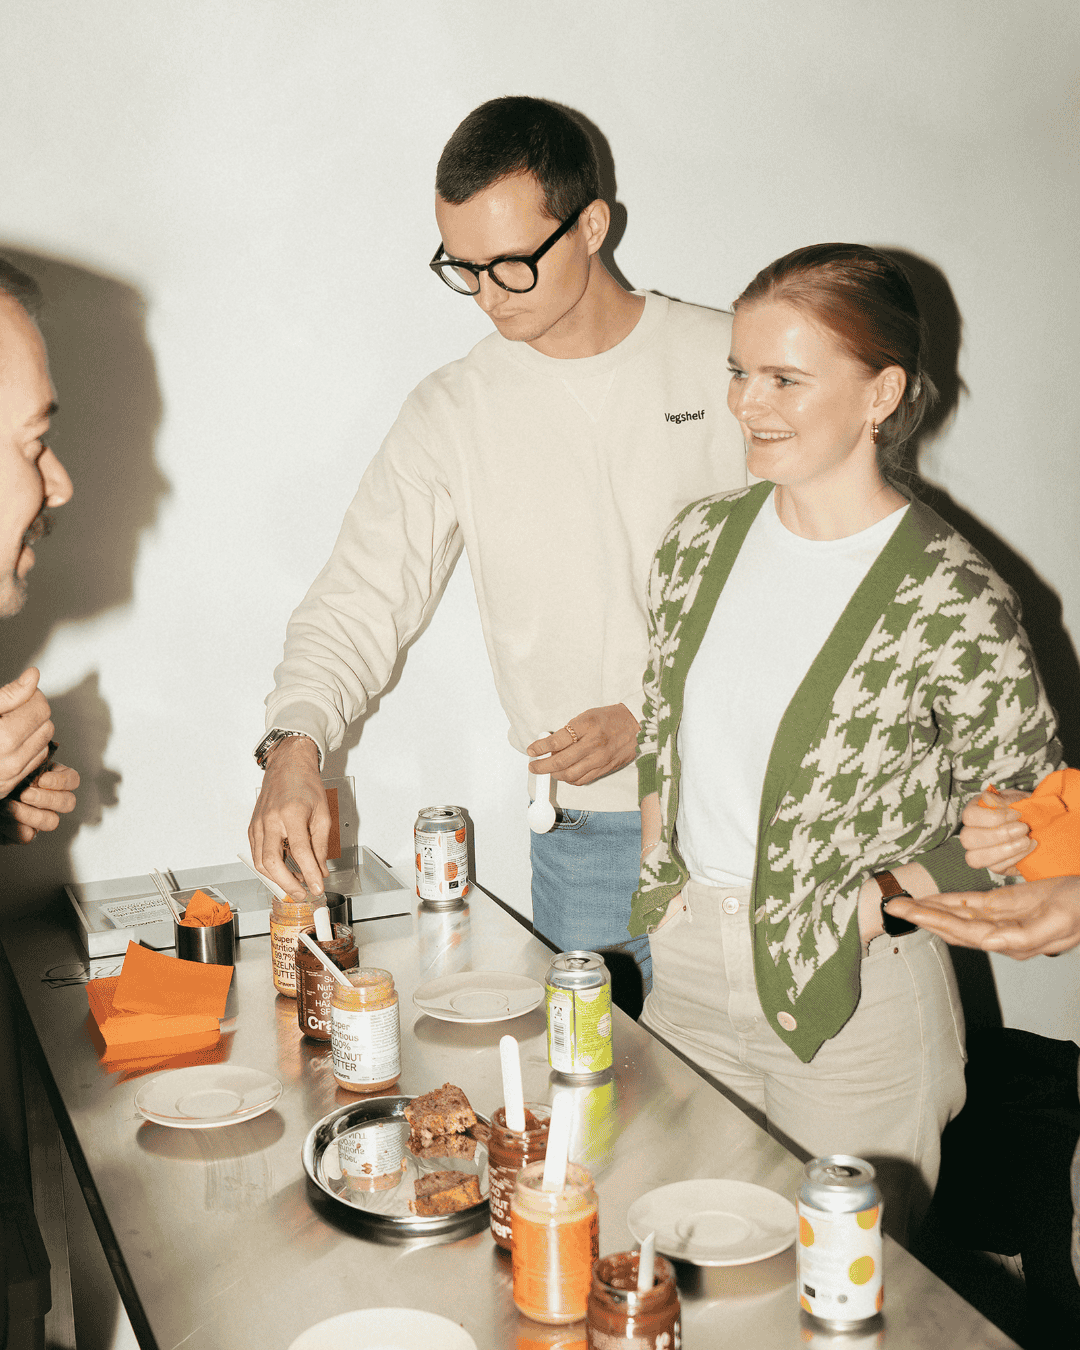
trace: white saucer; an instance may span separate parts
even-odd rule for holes
[[[438,978],[423,985],[414,992],[413,1002],[423,1012],[437,1019],[456,1022],[485,1023],[507,1020],[523,1015],[538,1006],[545,997],[544,986],[533,979],[508,972],[490,971],[470,971]]]
[[[283,1088],[277,1079],[263,1072],[226,1063],[211,1065],[198,1065],[165,1072],[144,1083],[135,1096],[135,1106],[146,1119],[163,1126],[194,1129],[215,1128],[253,1119],[271,1109],[282,1094]]]
[[[408,1308],[374,1308],[350,1312],[330,1318],[308,1329],[292,1342],[287,1350],[418,1350],[477,1350],[476,1342],[459,1324],[437,1314]]]
[[[655,1230],[656,1251],[698,1266],[732,1266],[758,1261],[785,1250],[796,1238],[797,1214],[794,1205],[782,1195],[752,1183],[721,1179],[694,1179],[661,1187],[645,1194],[631,1206],[627,1216],[628,1227],[638,1242]]]

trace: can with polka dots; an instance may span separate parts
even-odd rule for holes
[[[431,909],[460,908],[469,890],[467,829],[464,817],[459,808],[452,806],[427,807],[420,811],[414,826],[415,880],[417,897]]]
[[[820,1324],[833,1330],[854,1329],[874,1319],[883,1308],[882,1253],[882,1197],[874,1181],[875,1169],[862,1158],[837,1154],[811,1160],[804,1167],[804,1180],[797,1198],[799,1229],[797,1248],[797,1285],[800,1307]]]

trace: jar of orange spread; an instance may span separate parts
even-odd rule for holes
[[[592,1281],[592,1268],[599,1255],[598,1202],[591,1175],[584,1167],[569,1162],[562,1190],[546,1192],[542,1186],[545,1163],[537,1162],[524,1167],[518,1174],[511,1203],[513,1298],[515,1305],[527,1317],[542,1323],[559,1325],[584,1319]]]
[[[346,972],[350,988],[335,982],[331,1007],[331,1043],[334,1079],[339,1086],[353,1092],[375,1092],[390,1087],[401,1076],[398,998],[390,972],[374,968],[362,968]]]
[[[274,896],[269,918],[271,941],[271,950],[274,984],[280,994],[295,998],[297,994],[295,955],[300,931],[313,925],[314,913],[310,898],[297,902],[290,897],[281,900]]]

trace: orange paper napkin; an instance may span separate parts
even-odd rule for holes
[[[184,912],[183,925],[195,927],[215,926],[232,921],[232,912],[229,904],[216,901],[199,888],[190,898]]]
[[[1034,790],[1030,796],[1009,804],[1029,827],[1030,836],[1038,841],[1038,848],[1017,864],[1018,871],[1028,881],[1080,873],[1080,769],[1066,768],[1050,774]],[[990,794],[998,795],[991,786],[980,803],[992,808],[1001,805]]]
[[[115,1001],[116,989],[123,976],[115,976],[88,981],[87,988],[90,1011],[106,1044],[106,1057],[137,1057],[142,1054],[160,1057],[192,1051],[212,1045],[218,1040],[220,1031],[218,1018],[205,1014],[193,1014],[182,1016],[163,1016],[159,1014],[126,1012],[118,1008]]]
[[[114,997],[115,1007],[122,1012],[145,1013],[174,1016],[200,1015],[217,1019],[223,1018],[233,967],[184,960],[142,947],[129,941]]]

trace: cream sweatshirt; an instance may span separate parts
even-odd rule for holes
[[[649,294],[638,324],[620,344],[598,356],[560,361],[492,332],[464,358],[435,371],[410,394],[388,436],[365,472],[328,562],[289,621],[284,652],[267,705],[266,726],[305,732],[324,753],[340,745],[347,727],[389,680],[399,649],[415,635],[463,544],[467,552],[496,688],[518,750],[589,708],[623,703],[639,718],[646,657],[646,587],[654,551],[675,514],[691,500],[746,484],[742,433],[725,405],[731,316]],[[637,809],[637,774],[633,764],[584,787],[557,784],[559,806],[613,811]],[[549,541],[542,571],[534,575],[528,535],[534,525]]]

